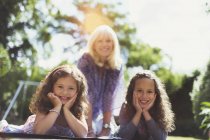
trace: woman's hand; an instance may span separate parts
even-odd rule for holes
[[[93,129],[89,129],[88,127],[88,132],[87,137],[90,137],[95,138],[96,136],[94,133]]]
[[[47,95],[54,107],[61,107],[62,106],[62,102],[61,101],[54,93],[50,92],[51,93],[47,93],[49,94]]]
[[[103,128],[101,129],[103,130],[99,133],[98,137],[105,136],[109,136],[110,134],[111,129],[107,128],[109,129]]]

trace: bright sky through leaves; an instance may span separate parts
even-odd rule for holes
[[[135,23],[138,29],[139,34],[139,38],[144,42],[156,47],[163,49],[163,51],[171,56],[173,61],[172,64],[173,71],[187,73],[192,71],[198,68],[202,70],[206,67],[207,63],[210,59],[210,14],[206,13],[207,8],[205,5],[206,0],[126,0],[126,6],[130,13],[130,20]]]
[[[127,11],[131,14],[128,14],[130,22],[134,22],[138,30],[138,38],[144,42],[149,44],[152,46],[161,48],[162,50],[172,58],[172,70],[176,72],[190,73],[196,69],[204,70],[207,64],[210,59],[210,14],[206,13],[207,8],[205,5],[205,0],[139,0],[125,0],[122,1],[126,11]],[[69,0],[62,0],[62,2],[54,0],[54,3],[60,7],[62,12],[71,14],[69,13],[76,12]],[[59,40],[59,44],[55,46],[58,48],[61,48],[57,46],[65,46],[69,45],[69,41],[65,41],[65,38],[57,36],[52,41],[52,43],[56,44],[56,40]],[[56,65],[56,61],[61,59],[59,53],[63,53],[60,49],[54,54],[52,54],[52,57],[47,63]],[[62,55],[62,59],[70,58],[72,57],[67,54]],[[45,61],[41,61],[40,64],[46,67],[47,66]]]

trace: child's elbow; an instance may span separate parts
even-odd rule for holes
[[[44,134],[46,133],[41,130],[36,128],[33,129],[33,130],[34,135],[35,134]]]
[[[83,132],[79,134],[76,136],[79,138],[87,138],[87,133],[89,132]]]
[[[81,138],[86,138],[87,136],[87,132],[84,132],[81,136]]]

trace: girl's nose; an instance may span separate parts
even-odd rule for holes
[[[64,95],[67,95],[68,93],[68,89],[64,89],[63,92]]]
[[[146,97],[147,96],[146,92],[143,91],[141,95],[142,97]]]

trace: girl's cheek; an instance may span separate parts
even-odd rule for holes
[[[140,99],[140,94],[136,94],[136,98]]]

